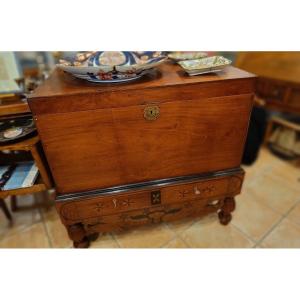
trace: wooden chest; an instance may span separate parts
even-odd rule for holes
[[[233,196],[240,192],[243,176],[240,166],[252,105],[252,97],[255,76],[230,66],[223,72],[218,74],[189,77],[176,65],[166,63],[150,75],[138,81],[128,84],[106,85],[94,84],[82,81],[56,70],[45,83],[38,88],[28,101],[34,115],[37,127],[56,187],[57,195],[57,209],[76,247],[88,246],[88,236],[98,232],[122,229],[137,225],[165,221],[204,214],[209,212],[218,211],[223,224],[230,222],[230,213],[234,208]]]

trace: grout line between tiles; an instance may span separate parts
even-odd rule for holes
[[[254,246],[257,242],[257,241],[251,237],[251,236],[236,225],[232,222],[230,222],[230,226],[231,225],[242,234],[246,236],[250,241],[254,243]],[[234,216],[233,217],[234,219]]]
[[[113,233],[108,234],[110,235],[117,244],[119,248],[124,248],[122,247],[121,246],[118,240]]]
[[[286,216],[291,210],[292,209],[300,202],[300,200],[296,200],[295,203],[293,203],[291,207],[285,212],[283,213],[278,210],[271,205],[267,203],[262,203],[269,208],[274,212],[277,214],[284,216]],[[260,200],[258,199],[257,199],[258,201]]]
[[[189,241],[187,241],[183,238],[181,236],[181,238],[183,241],[188,247],[188,248],[195,249],[204,249],[208,247],[194,247],[187,242]]]
[[[173,237],[169,240],[161,245],[159,248],[163,248],[165,246],[169,243],[176,239],[177,238],[181,239],[179,238],[181,237],[177,236],[176,232],[174,237]]]
[[[264,235],[263,235],[261,239],[258,240],[255,246],[259,246],[268,235],[282,222],[285,217],[283,214],[280,219],[279,217],[279,220],[272,225],[274,226],[271,226],[269,230],[268,229]]]
[[[178,240],[179,239],[185,244],[187,248],[191,248],[183,239],[182,237],[178,236]]]
[[[277,226],[286,218],[287,218],[288,214],[298,205],[298,200],[286,213],[282,214],[282,217],[276,222],[274,224],[263,236],[259,241],[258,241],[256,246],[260,245],[263,241]]]
[[[198,221],[202,219],[203,217],[197,219],[196,217],[193,221],[192,219],[192,223],[185,228],[184,230],[179,233],[176,232],[176,230],[172,229],[167,222],[164,223],[167,227],[169,229],[177,235],[179,236],[182,232],[187,230],[191,227]]]

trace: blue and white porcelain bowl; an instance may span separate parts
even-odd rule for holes
[[[105,83],[124,82],[137,79],[146,74],[152,69],[156,67],[167,59],[163,52],[146,51],[140,52],[118,51],[99,51],[97,52],[78,52],[75,56],[65,60],[61,60],[57,66],[64,71],[69,73],[78,78],[84,79],[93,82]]]

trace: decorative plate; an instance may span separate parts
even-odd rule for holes
[[[180,51],[176,52],[173,52],[169,54],[168,55],[169,58],[177,62],[179,61],[188,60],[200,59],[201,58],[207,57],[207,53],[203,52],[195,51]]]
[[[32,117],[21,117],[16,119],[12,119],[6,120],[0,122],[0,143],[5,143],[18,140],[28,136],[36,131],[36,130]]]
[[[115,51],[100,51],[98,52],[79,52],[74,57],[67,60],[61,60],[57,66],[61,69],[69,73],[78,78],[84,79],[93,82],[106,83],[125,82],[137,79],[146,74],[151,70],[166,60],[168,58],[161,52],[153,52],[149,51],[137,52]]]
[[[190,60],[182,61],[178,62],[183,69],[190,75],[192,76],[201,74],[218,72],[222,70],[227,66],[231,64],[231,61],[221,56],[211,56],[213,57],[202,58],[204,59]]]

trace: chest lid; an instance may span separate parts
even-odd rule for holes
[[[222,96],[227,95],[247,94],[253,92],[255,76],[249,73],[231,66],[227,67],[224,71],[214,74],[209,74],[197,76],[189,76],[177,65],[170,63],[165,63],[149,74],[140,79],[129,83],[107,84],[92,83],[76,78],[57,69],[53,71],[49,78],[34,91],[29,98],[29,104],[32,111],[35,115],[42,114],[89,110],[94,109],[123,107],[156,102],[164,102],[177,101],[182,99],[189,100]]]

